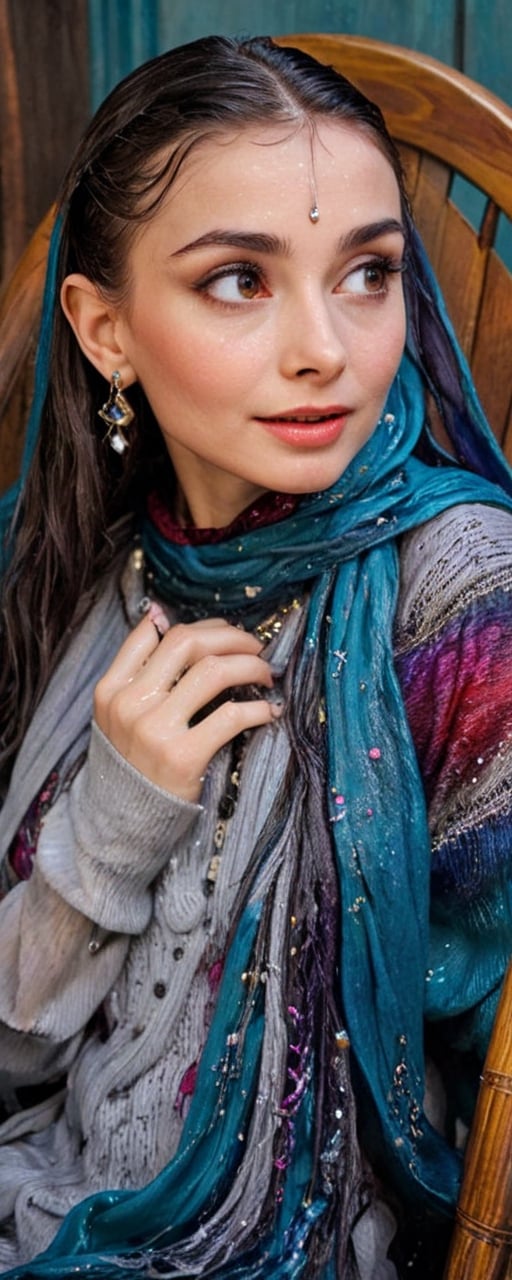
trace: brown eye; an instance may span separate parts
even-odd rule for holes
[[[376,258],[365,263],[362,263],[349,272],[344,278],[340,286],[339,292],[349,295],[358,296],[362,298],[374,295],[383,296],[388,293],[388,279],[391,272],[401,271],[401,266],[394,266],[387,259]]]
[[[252,300],[266,292],[259,271],[250,265],[240,264],[223,268],[199,285],[200,290],[219,302],[234,304]]]
[[[259,290],[260,286],[260,282],[255,272],[246,269],[239,272],[237,277],[239,293],[245,298],[253,298]]]
[[[364,269],[366,289],[370,292],[378,292],[383,289],[386,281],[386,270],[381,264],[375,263],[370,263]]]

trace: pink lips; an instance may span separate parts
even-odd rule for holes
[[[272,418],[258,418],[257,421],[261,423],[266,430],[286,443],[301,448],[318,448],[335,442],[343,430],[350,410],[341,405],[322,408],[305,406],[291,410]]]

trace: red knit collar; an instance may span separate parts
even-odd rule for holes
[[[156,490],[148,495],[148,512],[149,518],[162,536],[178,545],[197,545],[217,543],[252,531],[262,526],[278,522],[293,513],[298,503],[298,496],[268,492],[245,509],[225,528],[198,528],[194,526],[180,527],[167,504]]]

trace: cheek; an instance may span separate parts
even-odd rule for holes
[[[125,347],[140,380],[153,404],[165,395],[167,401],[181,397],[199,406],[206,399],[227,403],[240,396],[261,373],[261,349],[249,338],[233,341],[229,335],[210,334],[207,324],[201,326],[159,321],[153,312],[131,329],[129,350]]]
[[[405,347],[406,335],[406,325],[405,312],[402,306],[391,324],[381,324],[378,331],[366,348],[367,370],[369,382],[377,395],[387,391],[394,378],[400,364]]]

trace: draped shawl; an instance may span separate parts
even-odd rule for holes
[[[325,778],[322,801],[337,880],[337,975],[340,1045],[348,1038],[360,1095],[392,1181],[407,1199],[449,1214],[457,1198],[460,1159],[424,1117],[423,1025],[431,932],[436,930],[436,907],[429,890],[430,847],[424,793],[393,661],[393,622],[399,584],[398,538],[453,504],[472,501],[512,507],[510,476],[478,406],[469,374],[431,280],[431,285],[458,371],[451,431],[455,448],[481,475],[463,469],[438,451],[437,465],[427,465],[413,453],[424,432],[424,385],[414,353],[405,355],[375,432],[336,484],[326,491],[302,498],[289,518],[213,545],[179,546],[165,540],[147,520],[141,533],[157,594],[200,615],[220,614],[251,627],[298,593],[307,599],[305,625],[292,682],[295,727],[323,719]],[[268,962],[269,946],[263,923],[268,912],[269,877],[275,850],[296,841],[295,874],[299,875],[305,839],[313,840],[306,792],[316,785],[310,776],[303,802],[293,794],[259,853],[260,862],[241,905],[192,1102],[176,1157],[146,1189],[100,1192],[72,1210],[45,1256],[11,1275],[61,1277],[75,1274],[128,1277],[140,1264],[141,1248],[149,1265],[152,1251],[182,1243],[213,1230],[237,1177],[238,1135],[254,1123],[265,1023],[265,1001],[272,999],[272,983],[260,984],[251,999],[241,989],[240,974],[254,971],[256,952]],[[280,1199],[258,1248],[240,1252],[214,1272],[222,1277],[297,1277],[304,1274],[310,1231],[329,1212],[327,1180],[305,1195],[313,1169],[315,1092],[320,1086],[320,1070],[313,1055],[295,1111],[293,1149],[288,1159]],[[443,1009],[461,1005],[464,975],[455,969],[454,988],[442,991]],[[215,1084],[220,1062],[226,1063],[225,1107],[219,1108]],[[204,1268],[192,1257],[167,1274],[199,1274]],[[496,957],[488,988],[499,982],[503,961]],[[456,938],[459,921],[454,907],[453,932]]]

